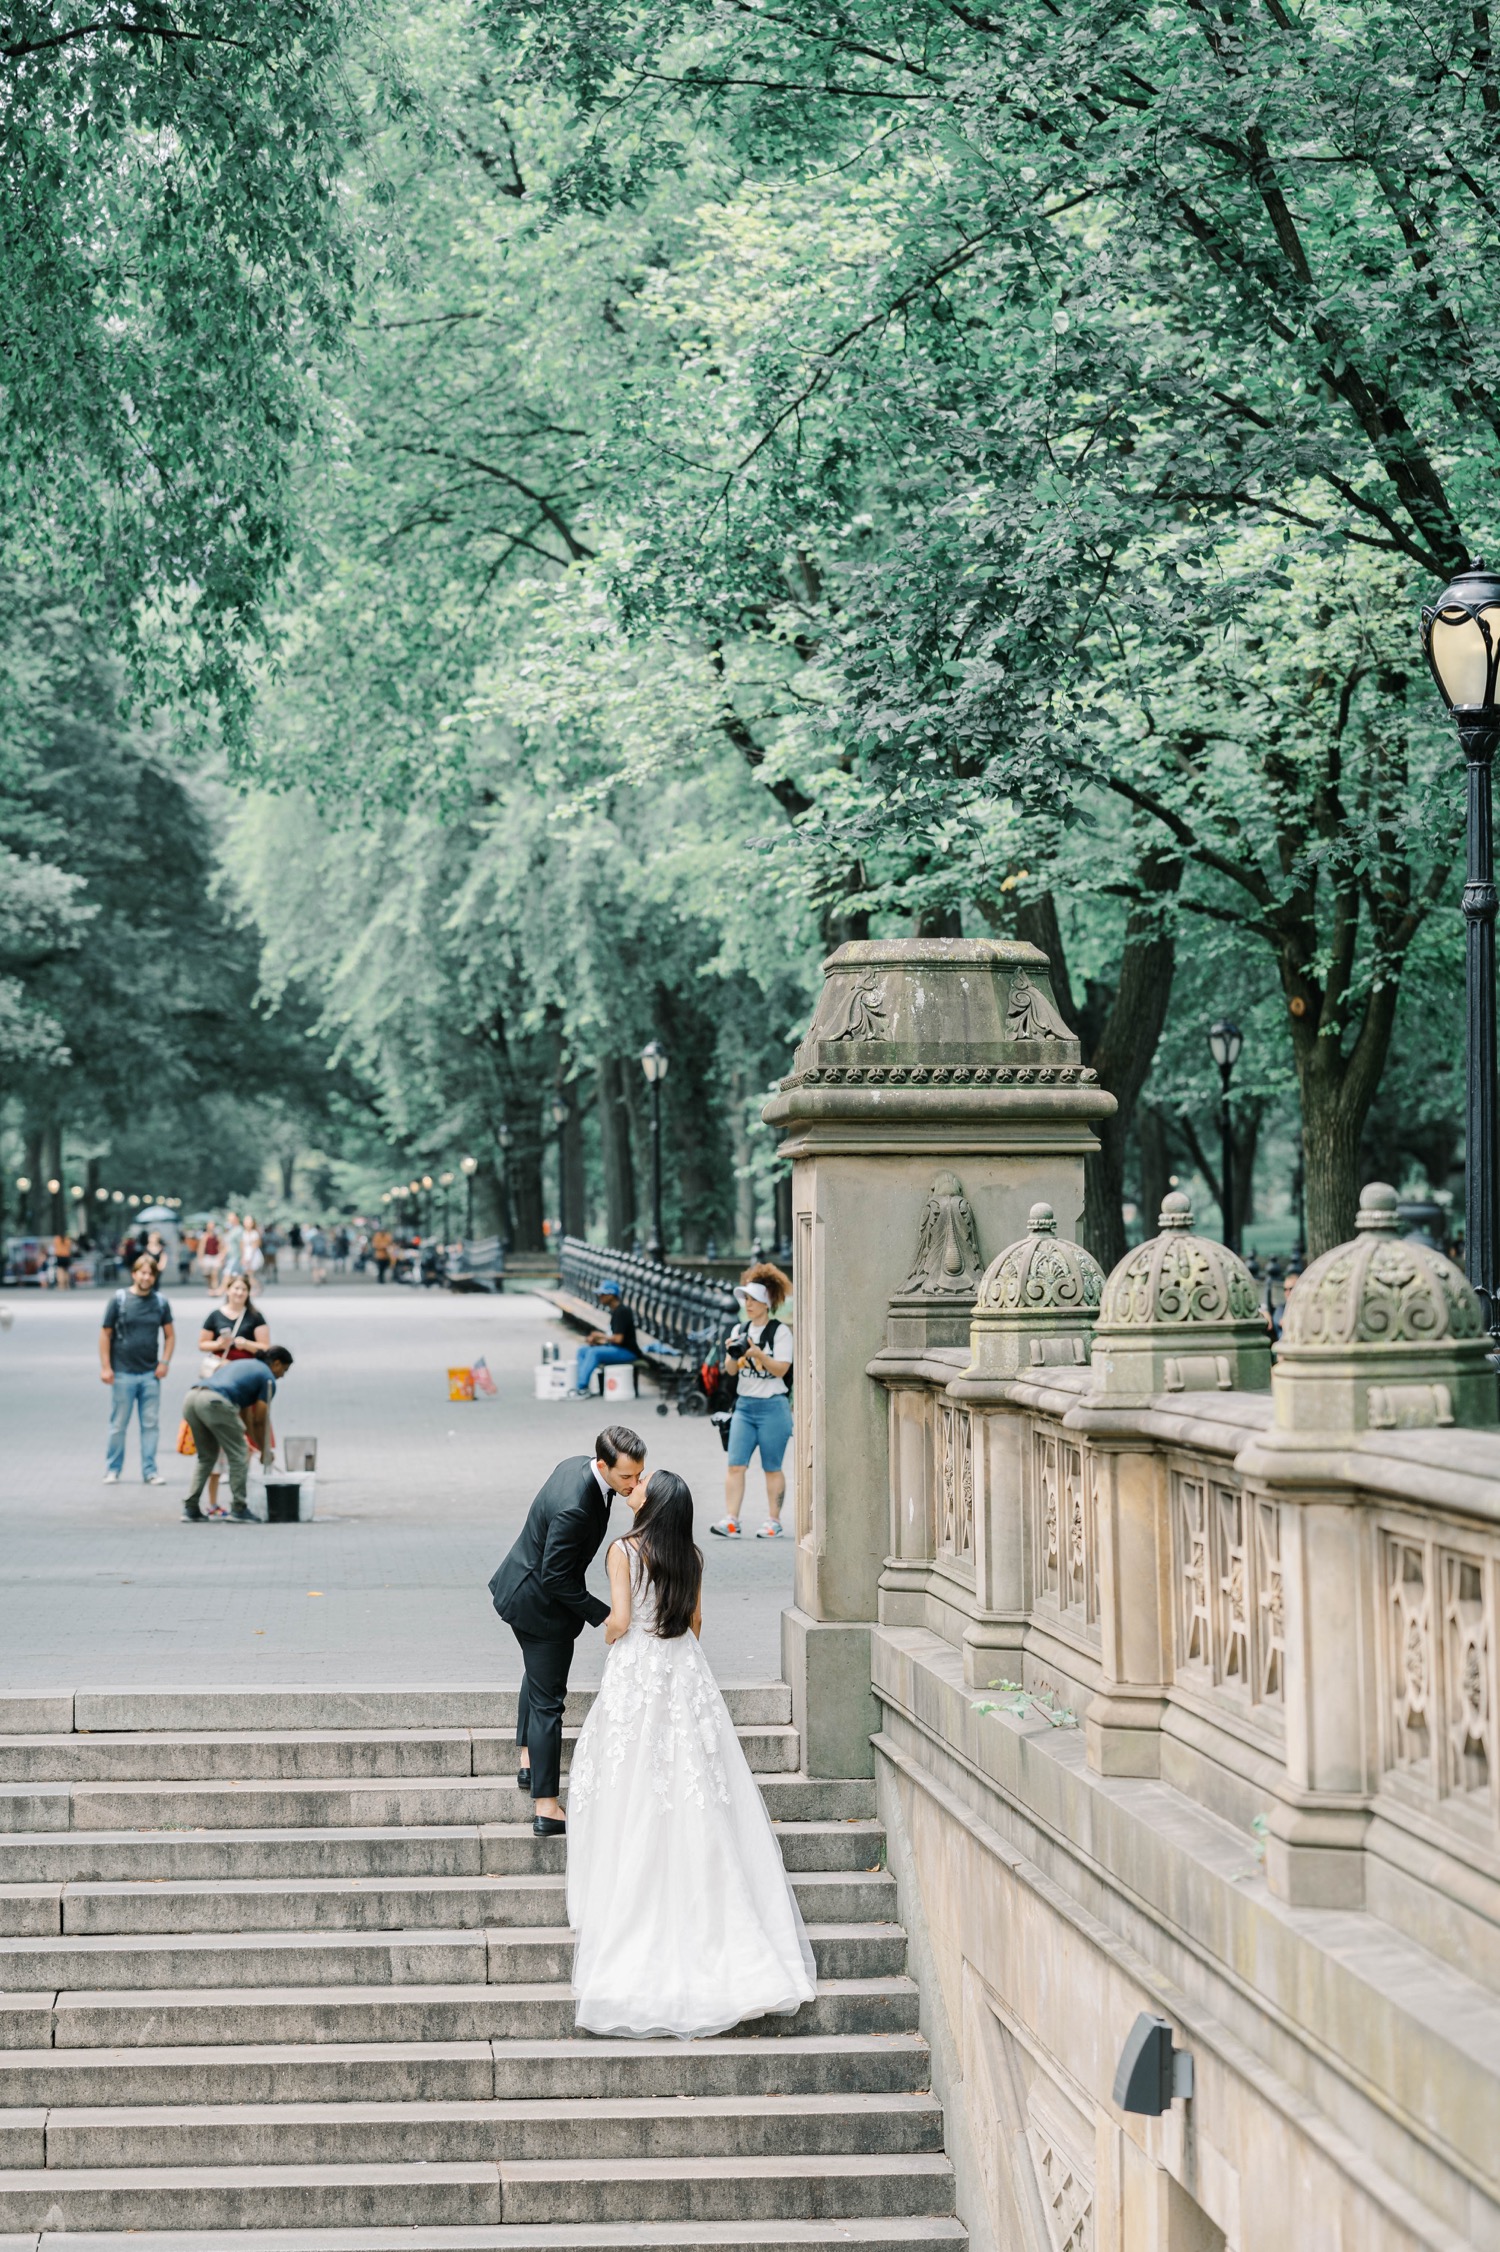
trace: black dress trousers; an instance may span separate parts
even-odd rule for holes
[[[532,1799],[555,1799],[559,1796],[563,1721],[569,1671],[574,1649],[574,1638],[537,1640],[518,1636],[524,1668],[518,1706],[516,1742],[528,1746]]]

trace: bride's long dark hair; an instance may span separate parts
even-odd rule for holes
[[[693,1541],[693,1496],[684,1478],[663,1468],[649,1479],[646,1501],[636,1517],[630,1536],[642,1572],[654,1591],[656,1607],[655,1635],[664,1639],[675,1639],[690,1631],[701,1584],[703,1557]]]

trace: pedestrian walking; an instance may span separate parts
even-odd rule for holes
[[[65,1291],[70,1287],[72,1263],[74,1254],[74,1243],[66,1232],[58,1232],[52,1237],[51,1252],[55,1287]]]
[[[729,1428],[725,1518],[710,1527],[713,1534],[727,1538],[740,1538],[740,1516],[749,1464],[758,1450],[766,1484],[767,1518],[756,1537],[766,1539],[784,1538],[781,1520],[786,1482],[782,1464],[793,1427],[788,1380],[794,1351],[792,1330],[774,1317],[791,1290],[791,1280],[773,1264],[759,1263],[747,1269],[735,1294],[742,1309],[743,1325],[725,1344],[724,1366],[738,1382]]]
[[[158,1273],[155,1261],[143,1251],[134,1264],[130,1286],[115,1292],[104,1312],[99,1344],[101,1380],[113,1389],[105,1484],[118,1483],[124,1467],[127,1435],[133,1408],[139,1416],[142,1479],[151,1486],[167,1483],[157,1470],[161,1382],[168,1372],[176,1340],[170,1304],[157,1288]]]
[[[199,1264],[210,1292],[217,1295],[219,1287],[219,1268],[223,1253],[223,1245],[214,1219],[210,1217],[201,1237],[198,1249]]]
[[[380,1227],[375,1232],[371,1247],[377,1275],[377,1283],[383,1285],[387,1282],[392,1263],[394,1251],[393,1238],[387,1229]]]
[[[204,1522],[200,1499],[221,1451],[227,1464],[231,1490],[230,1522],[254,1522],[248,1507],[249,1442],[256,1444],[264,1468],[270,1467],[269,1408],[279,1382],[291,1367],[293,1355],[285,1346],[270,1345],[264,1358],[227,1363],[187,1391],[183,1412],[193,1437],[198,1460],[194,1481],[184,1505],[185,1521]]]
[[[243,1271],[243,1257],[244,1229],[237,1213],[232,1210],[227,1213],[222,1239],[222,1253],[219,1272],[221,1286],[232,1273]]]

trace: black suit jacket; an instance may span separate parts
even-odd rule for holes
[[[586,1589],[584,1575],[607,1531],[609,1507],[587,1456],[559,1463],[534,1500],[521,1534],[489,1584],[495,1609],[520,1637],[536,1640],[575,1639],[586,1624],[597,1626],[608,1616],[609,1606]]]

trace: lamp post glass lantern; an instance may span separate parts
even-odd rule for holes
[[[665,1258],[665,1248],[662,1213],[661,1087],[667,1073],[669,1058],[659,1040],[653,1039],[642,1052],[640,1060],[651,1094],[652,1166],[652,1210],[651,1233],[647,1248],[647,1256],[659,1262]]]
[[[466,1155],[460,1159],[460,1167],[465,1179],[466,1207],[466,1239],[472,1241],[474,1233],[473,1204],[474,1176],[478,1167],[478,1159],[470,1155]]]
[[[1421,615],[1422,644],[1432,675],[1457,729],[1466,769],[1466,878],[1461,902],[1466,923],[1466,1087],[1465,1260],[1468,1277],[1481,1299],[1489,1334],[1500,1341],[1500,1317],[1497,1313],[1497,1224],[1500,1220],[1500,1128],[1497,1124],[1495,923],[1497,898],[1493,865],[1492,769],[1500,734],[1500,576],[1475,559]]]
[[[1228,1249],[1239,1250],[1235,1186],[1235,1158],[1230,1090],[1233,1071],[1243,1047],[1243,1034],[1231,1020],[1221,1017],[1210,1026],[1208,1036],[1211,1056],[1219,1072],[1221,1084],[1220,1122],[1221,1150],[1221,1200],[1223,1241]]]

